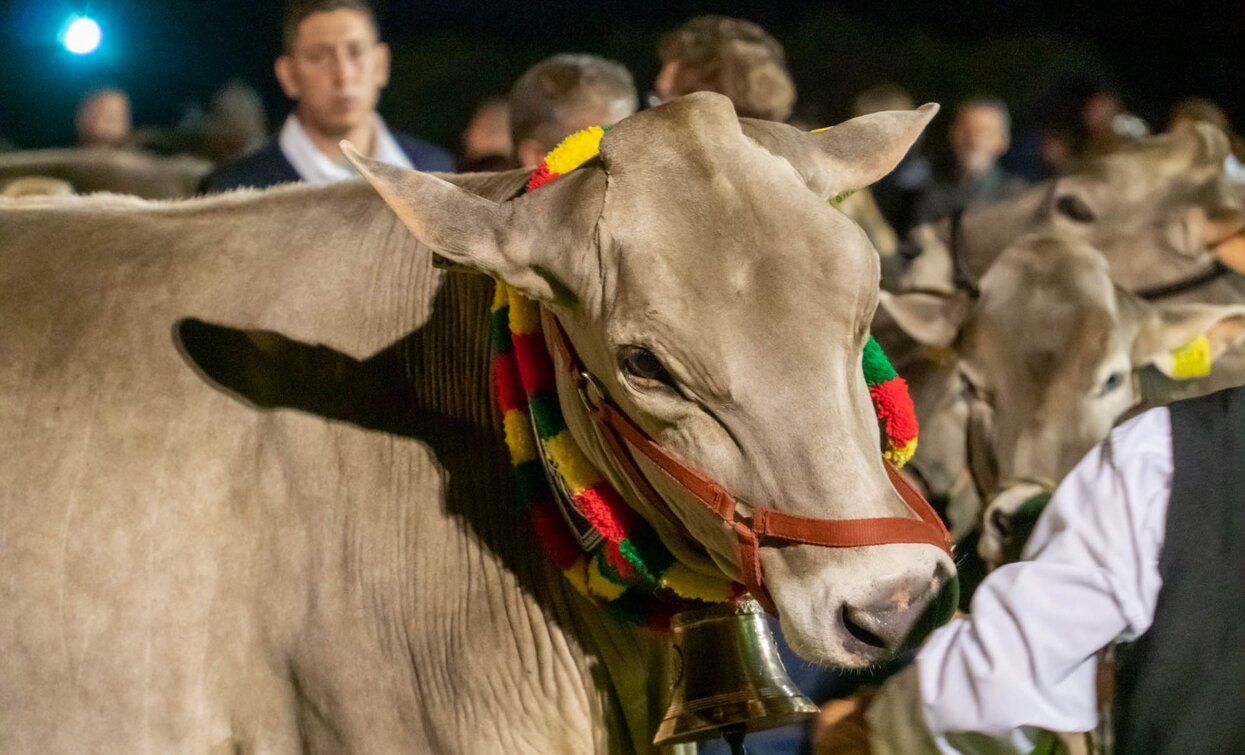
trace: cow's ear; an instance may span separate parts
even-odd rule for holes
[[[865,187],[886,175],[900,162],[938,110],[938,104],[929,103],[916,110],[880,112],[858,117],[835,126],[807,133],[785,124],[746,118],[738,119],[747,136],[792,164],[812,191],[826,199]]]
[[[361,155],[349,142],[341,142],[343,152],[419,241],[450,261],[504,281],[536,299],[548,302],[573,296],[569,281],[578,275],[562,263],[572,259],[595,259],[594,255],[572,253],[571,246],[591,244],[593,217],[588,217],[594,205],[599,211],[600,203],[580,201],[577,189],[584,189],[587,175],[571,174],[537,191],[514,200],[498,203],[472,193],[434,174],[390,165]]]
[[[1190,379],[1209,375],[1217,359],[1229,350],[1245,342],[1245,305],[1182,304],[1156,307],[1141,327],[1132,347],[1132,360],[1135,366],[1153,365],[1167,376],[1176,379]]]
[[[939,109],[937,103],[928,103],[915,110],[907,111],[885,111],[861,116],[832,127],[805,135],[806,139],[825,157],[823,192],[829,197],[868,186],[886,175],[898,165]]]
[[[1172,135],[1175,151],[1194,165],[1220,165],[1231,151],[1231,144],[1227,135],[1223,130],[1208,122],[1197,121],[1188,128],[1175,129]]]
[[[971,300],[963,293],[947,294],[928,292],[893,293],[882,290],[879,294],[879,305],[901,330],[914,340],[923,345],[942,348],[951,347],[971,309]]]

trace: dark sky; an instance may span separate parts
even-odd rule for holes
[[[1109,4],[1048,0],[942,2],[907,0],[844,0],[838,3],[767,0],[749,2],[581,0],[391,0],[381,4],[386,33],[399,53],[413,51],[427,39],[470,41],[453,71],[434,72],[435,62],[412,55],[408,66],[418,66],[422,90],[473,96],[502,88],[514,70],[544,54],[565,50],[607,52],[631,65],[643,90],[657,67],[651,48],[657,34],[694,14],[715,12],[755,19],[785,41],[807,31],[806,19],[830,8],[874,29],[967,48],[1000,37],[1050,36],[1094,53],[1105,65],[1130,107],[1159,126],[1171,101],[1192,94],[1211,97],[1227,108],[1239,127],[1245,119],[1245,2],[1133,3],[1114,11]],[[171,124],[191,102],[205,102],[213,90],[231,76],[241,76],[259,87],[277,118],[284,107],[271,75],[271,60],[277,52],[280,17],[279,0],[0,0],[0,134],[25,147],[50,146],[70,139],[73,104],[82,93],[100,84],[120,83],[134,94],[138,121]],[[69,14],[85,10],[100,20],[107,38],[96,55],[78,60],[56,47],[56,29]],[[436,99],[410,118],[442,136],[470,105]],[[827,44],[822,56],[832,61],[841,43]],[[1004,67],[1024,61],[997,60],[983,65]],[[910,49],[873,52],[903,58]]]

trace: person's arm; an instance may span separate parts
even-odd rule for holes
[[[1133,639],[1150,627],[1161,582],[1158,571],[1172,471],[1169,413],[1158,408],[1124,424],[1080,463],[1059,487],[1038,524],[1024,556],[1033,560],[999,568],[982,583],[973,599],[971,616],[953,622],[935,632],[918,654],[915,664],[886,683],[866,712],[874,755],[912,755],[923,752],[962,753],[1028,753],[1039,728],[1063,732],[1089,731],[1097,724],[1096,677],[1098,651],[1115,641]]]

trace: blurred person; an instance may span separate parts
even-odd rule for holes
[[[894,170],[869,187],[881,212],[889,224],[900,237],[906,236],[915,223],[917,202],[928,188],[933,178],[933,168],[922,147],[925,138],[921,137],[909,151]],[[852,115],[856,117],[884,111],[914,109],[916,105],[911,95],[902,86],[887,83],[868,88],[857,94],[852,103]]]
[[[589,126],[614,124],[638,110],[638,96],[632,75],[619,63],[593,55],[581,54],[558,54],[537,63],[522,74],[516,81],[509,94],[510,129],[516,158],[520,166],[533,170],[566,137]]]
[[[726,95],[733,103],[739,117],[785,122],[791,118],[796,99],[795,83],[786,65],[785,52],[781,44],[758,25],[746,20],[714,15],[695,17],[662,37],[658,51],[662,66],[649,99],[650,107],[691,92],[710,91]],[[898,248],[898,237],[867,188],[840,200],[837,208],[861,226],[880,255],[891,256]]]
[[[88,93],[81,102],[76,113],[75,122],[78,144],[83,147],[105,147],[120,148],[128,145],[131,134],[132,123],[130,99],[126,93],[117,89],[102,89]]]
[[[355,176],[337,144],[347,138],[364,153],[397,166],[432,171],[453,171],[453,161],[448,152],[429,143],[389,129],[375,109],[382,89],[388,84],[390,69],[390,48],[380,40],[376,14],[367,0],[295,0],[285,17],[283,54],[275,60],[275,74],[286,96],[296,104],[294,110],[287,118],[278,137],[252,154],[213,173],[204,181],[204,191],[217,192],[246,186],[259,188],[300,180],[318,184],[337,182]]]
[[[1174,132],[1192,128],[1197,122],[1207,122],[1223,131],[1228,136],[1231,146],[1231,152],[1225,160],[1225,172],[1230,180],[1236,183],[1245,183],[1245,140],[1235,133],[1225,112],[1213,102],[1205,98],[1191,97],[1180,101],[1174,105],[1169,115],[1167,131]]]
[[[464,172],[490,171],[503,170],[516,167],[513,156],[514,150],[510,128],[509,106],[505,98],[493,97],[480,102],[462,135],[459,169]]]
[[[948,131],[948,140],[953,160],[948,170],[933,180],[918,202],[915,211],[917,223],[933,222],[968,207],[989,204],[1012,196],[1025,189],[1027,182],[1003,169],[999,162],[1010,146],[1010,116],[1007,107],[1002,101],[992,98],[976,98],[962,103],[957,107]]]
[[[739,116],[784,122],[791,116],[796,97],[796,89],[781,45],[757,24],[741,19],[712,15],[694,18],[663,36],[659,44],[660,69],[648,105],[654,105],[691,92],[704,91],[718,92],[731,99]]]
[[[1085,86],[1074,100],[1073,117],[1046,132],[1043,143],[1043,156],[1055,176],[1073,171],[1087,159],[1117,151],[1125,142],[1146,136],[1150,131],[1149,126],[1140,118],[1126,110],[1122,99],[1115,89],[1103,83]]]
[[[1080,159],[1115,152],[1124,142],[1147,136],[1150,132],[1149,126],[1141,118],[1126,110],[1122,99],[1116,91],[1109,89],[1100,89],[1089,96],[1081,110],[1081,121],[1084,128],[1085,140],[1079,155]]]
[[[186,154],[204,158],[218,164],[233,161],[259,148],[266,139],[266,116],[261,97],[255,89],[242,80],[235,79],[229,81],[214,93],[209,109],[205,112],[195,103],[187,107],[179,123],[174,128],[152,127],[136,129],[130,142],[138,148],[163,155]]]
[[[235,79],[228,82],[215,93],[209,110],[199,125],[200,139],[202,143],[201,154],[219,163],[229,162],[259,148],[265,140],[267,118],[262,100],[258,92],[244,81]]]

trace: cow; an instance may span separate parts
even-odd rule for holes
[[[1113,279],[1127,289],[1171,301],[1229,303],[1245,300],[1245,280],[1233,270],[1245,267],[1245,253],[1227,254],[1232,242],[1241,247],[1245,210],[1240,187],[1230,184],[1222,166],[1230,146],[1221,131],[1204,123],[1192,130],[1135,140],[1114,153],[1093,158],[1072,174],[1043,182],[1009,200],[964,211],[956,222],[950,219],[914,228],[895,255],[883,260],[883,287],[890,291],[973,292],[980,277],[1009,245],[1025,235],[1056,234],[1092,243],[1107,259]],[[955,535],[966,536],[979,520],[981,502],[967,475],[964,435],[968,409],[957,400],[964,386],[953,362],[942,350],[922,348],[903,335],[881,308],[875,327],[879,339],[891,353],[906,355],[902,369],[910,383],[927,440],[912,461],[911,471],[922,479],[932,497],[945,500]],[[1218,264],[1212,246],[1228,264]]]
[[[72,186],[67,182],[57,179],[35,176],[28,176],[21,178],[14,179],[0,187],[0,197],[10,198],[60,196],[68,196],[74,193]]]
[[[891,291],[925,290],[949,292],[957,288],[970,288],[1006,247],[1025,235],[1058,232],[1094,245],[1108,261],[1113,279],[1127,290],[1159,289],[1197,280],[1213,269],[1213,248],[1245,227],[1245,204],[1240,187],[1232,184],[1222,167],[1231,147],[1225,135],[1215,127],[1201,122],[1195,128],[1138,139],[1115,152],[1091,159],[1073,173],[1039,183],[1012,199],[964,211],[956,224],[950,219],[916,227],[884,271],[884,287]],[[1207,280],[1196,293],[1200,301],[1234,301],[1242,292],[1240,277],[1233,274]]]
[[[825,200],[877,180],[897,163],[937,109],[867,115],[817,135],[739,118],[719,94],[694,94],[634,116],[608,131],[598,160],[522,197],[523,173],[440,176],[360,163],[386,201],[365,183],[291,187],[166,204],[106,196],[0,206],[0,354],[0,574],[0,751],[607,753],[649,751],[654,722],[656,637],[614,621],[579,597],[535,548],[517,497],[489,384],[488,309],[494,276],[548,305],[605,392],[650,436],[742,499],[817,518],[912,517],[886,474],[860,359],[878,294],[879,260],[860,230]],[[761,565],[789,643],[812,661],[859,668],[893,655],[954,578],[954,564],[938,546],[894,543],[839,549],[801,545],[761,549]],[[729,529],[673,493],[668,504],[681,526],[653,519],[665,544],[691,570],[739,579],[742,565]],[[585,428],[576,395],[560,395],[573,434],[608,475],[616,465]],[[446,274],[432,266],[432,252],[490,275]]]
[[[170,199],[190,197],[197,193],[199,184],[211,169],[211,163],[188,156],[164,157],[146,153],[104,148],[74,148],[22,151],[0,155],[0,189],[12,182],[32,175],[67,182],[75,193],[105,192],[132,195],[148,199]]]
[[[913,340],[950,353],[966,393],[968,466],[988,503],[977,548],[989,566],[1016,558],[1049,491],[1118,421],[1142,409],[1194,395],[1201,395],[1245,381],[1238,346],[1245,338],[1245,300],[1235,304],[1148,302],[1115,283],[1108,261],[1094,246],[1067,233],[1027,236],[1007,248],[980,280],[980,295],[916,292],[884,294],[881,307]]]

